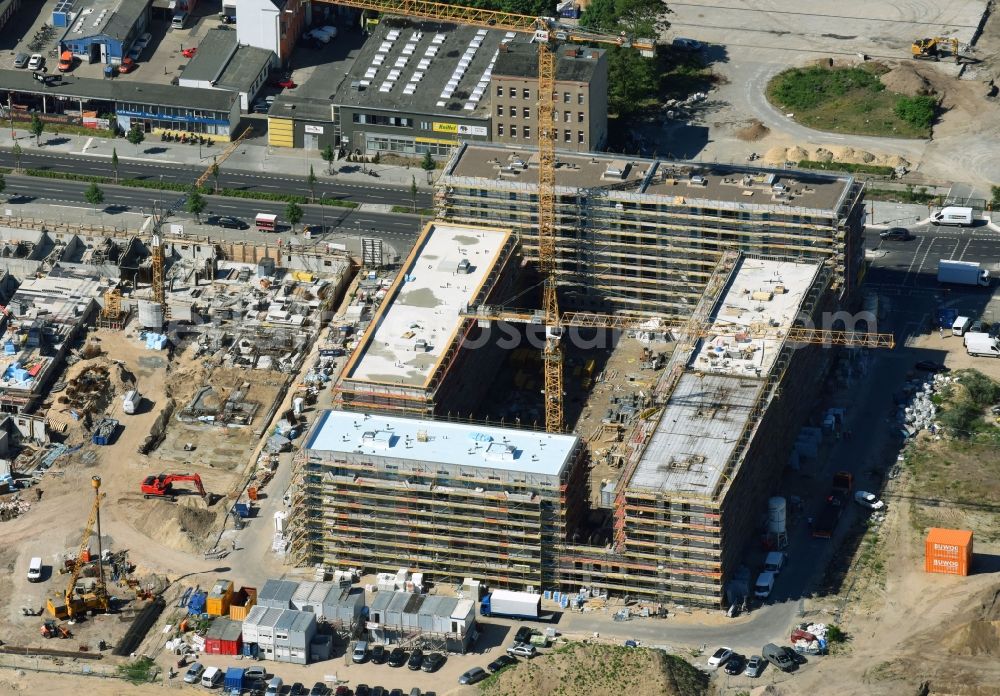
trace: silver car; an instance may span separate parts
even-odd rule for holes
[[[201,676],[205,669],[203,665],[198,662],[194,662],[189,667],[184,676],[183,681],[189,684],[197,684],[199,681]]]
[[[13,62],[13,66],[18,69],[23,69],[27,67],[30,57],[27,53],[20,52],[16,54]]]

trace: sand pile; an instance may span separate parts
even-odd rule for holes
[[[133,516],[136,528],[154,540],[166,546],[189,553],[201,553],[207,546],[207,537],[215,529],[218,514],[217,510],[206,509],[205,504],[197,495],[183,496],[176,503],[160,500],[142,500],[141,504],[145,514]],[[183,483],[178,485],[178,489],[191,484]],[[216,506],[220,511],[224,506]]]
[[[821,147],[813,151],[812,158],[813,160],[823,162],[831,162],[833,159],[833,153],[829,150],[825,148]]]
[[[773,164],[780,164],[786,161],[787,148],[776,146],[771,148],[764,154],[763,159],[766,163]]]
[[[763,123],[756,119],[752,119],[746,126],[736,131],[736,137],[745,142],[755,142],[760,140],[769,135],[770,131]]]
[[[930,82],[924,77],[910,64],[904,62],[880,76],[880,80],[887,90],[896,93],[909,96],[926,95],[931,95],[936,92]]]

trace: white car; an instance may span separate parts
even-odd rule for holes
[[[715,652],[708,660],[708,667],[717,668],[724,664],[733,654],[732,648],[722,647],[715,651]]]
[[[45,63],[45,57],[38,53],[34,53],[36,54],[32,54],[30,60],[28,64],[28,69],[33,71],[41,69]]]
[[[877,496],[872,493],[861,490],[857,490],[854,497],[856,503],[871,510],[879,510],[884,508],[884,502],[880,500]]]

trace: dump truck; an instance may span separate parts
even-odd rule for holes
[[[812,536],[816,538],[823,538],[827,539],[831,538],[842,514],[844,505],[844,495],[838,491],[831,491],[827,498],[823,508],[816,520],[813,527]]]
[[[976,262],[957,261],[940,259],[937,280],[942,283],[973,286],[977,285],[985,287],[990,286],[990,273],[988,269],[984,269],[980,263]]]
[[[544,620],[552,617],[542,617],[541,612],[541,595],[536,593],[501,590],[494,590],[482,599],[480,605],[480,615],[484,617],[496,616],[519,619]]]

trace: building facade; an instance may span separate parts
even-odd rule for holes
[[[309,3],[304,0],[236,0],[235,8],[237,17],[236,30],[237,38],[240,44],[272,51],[276,57],[277,64],[286,65],[292,52],[308,21]]]
[[[60,51],[68,51],[84,62],[119,65],[126,56],[133,43],[145,32],[149,24],[151,0],[90,0],[90,2],[73,4],[61,3],[63,10],[53,12],[53,26],[66,28],[60,42]]]
[[[553,116],[557,149],[581,152],[598,151],[605,146],[607,135],[607,111],[608,67],[605,51],[591,48],[561,47],[556,54],[555,106]],[[536,44],[510,43],[501,45],[490,83],[492,127],[492,142],[505,144],[537,146],[538,61]]]

